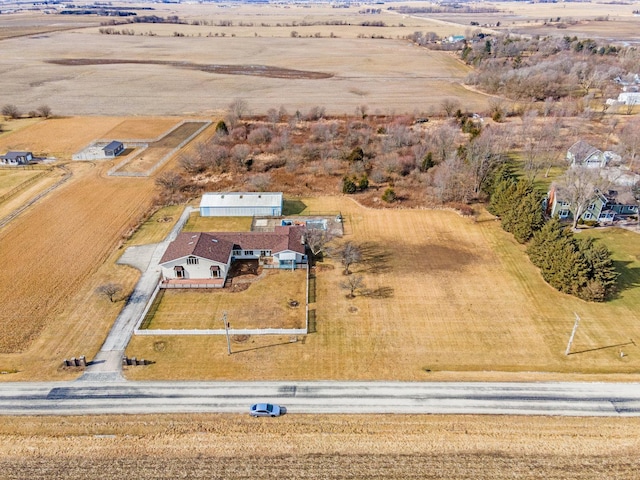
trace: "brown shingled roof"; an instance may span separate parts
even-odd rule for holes
[[[188,232],[181,232],[174,241],[170,243],[160,262],[163,263],[192,255],[207,259],[221,263],[226,264],[229,258],[233,246],[232,242],[223,238],[219,238],[217,234]]]
[[[269,250],[274,254],[287,250],[293,251],[301,254],[305,254],[305,247],[301,240],[305,227],[297,226],[278,226],[274,232],[214,232],[210,233],[184,232],[180,233],[174,241],[170,243],[161,260],[160,264],[192,255],[226,264],[232,249],[253,250]]]
[[[301,240],[304,227],[288,226],[278,226],[274,232],[217,232],[209,234],[217,238],[234,243],[234,249],[253,250],[269,250],[274,254],[285,250],[289,250],[303,254],[305,253],[305,247]]]

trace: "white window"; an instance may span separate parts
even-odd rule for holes
[[[190,265],[196,265],[199,263],[199,259],[198,258],[193,256],[189,256],[187,259],[187,264]]]
[[[588,206],[588,210],[592,210],[595,209],[596,204],[594,203],[596,202],[592,203]]]
[[[243,253],[243,251],[241,250],[233,250],[232,253],[234,256],[241,256]]]
[[[261,249],[260,256],[264,257],[271,256],[271,251],[267,250],[262,250]]]
[[[591,213],[587,212],[583,215],[583,217],[586,221],[587,220],[591,219],[593,216]]]
[[[559,217],[561,218],[565,218],[569,216],[569,210],[564,209],[559,211]]]

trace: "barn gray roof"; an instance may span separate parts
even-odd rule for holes
[[[254,207],[282,207],[283,192],[212,192],[203,194],[200,205],[200,207]]]

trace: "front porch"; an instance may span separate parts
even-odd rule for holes
[[[210,279],[162,279],[160,283],[160,288],[183,288],[187,289],[192,288],[198,288],[202,289],[211,288],[224,288],[225,279],[221,278],[212,278]]]

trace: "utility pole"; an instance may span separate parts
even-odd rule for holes
[[[575,334],[578,327],[579,321],[580,323],[580,318],[577,313],[573,312],[576,318],[572,332],[565,352],[565,355],[569,355],[572,343],[574,339]]]
[[[225,328],[226,337],[227,343],[228,355],[231,355],[231,347],[229,333],[229,324],[227,320],[227,313],[225,310],[223,313],[223,320]]]

